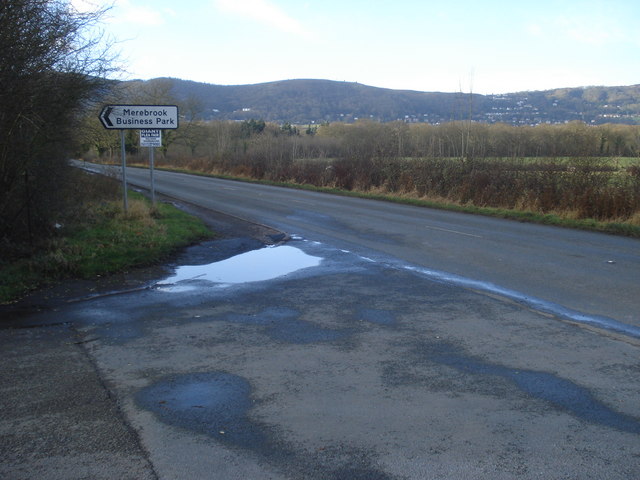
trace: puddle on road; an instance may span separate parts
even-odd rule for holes
[[[296,247],[286,246],[269,247],[251,251],[229,258],[225,260],[204,265],[189,265],[178,267],[174,275],[164,280],[158,284],[162,290],[176,293],[189,290],[185,285],[177,286],[178,282],[203,281],[225,285],[264,281],[284,276],[305,268],[318,266],[323,258],[309,255]]]
[[[247,413],[252,406],[250,385],[244,378],[224,372],[212,372],[181,375],[167,379],[141,390],[136,397],[138,405],[156,414],[159,418],[167,423],[212,436],[223,442],[247,448],[256,448],[265,443],[265,435],[248,420]]]
[[[138,391],[135,400],[138,406],[153,413],[161,422],[209,436],[229,447],[236,447],[250,451],[263,461],[289,473],[291,477],[313,480],[341,480],[346,479],[391,480],[390,476],[376,467],[373,454],[369,451],[360,451],[339,446],[339,455],[331,455],[333,448],[322,448],[314,452],[294,446],[278,437],[278,429],[252,418],[250,414],[255,402],[251,385],[247,379],[237,375],[221,371],[212,371],[167,377]]]

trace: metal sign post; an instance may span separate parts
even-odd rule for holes
[[[156,202],[155,197],[155,192],[154,169],[154,155],[155,147],[149,147],[149,154],[150,174],[151,196],[152,205],[155,206]]]
[[[174,105],[106,105],[99,114],[99,119],[105,129],[119,129],[121,133],[122,178],[124,193],[124,211],[128,211],[126,171],[126,158],[124,129],[140,129],[142,138],[142,130],[158,132],[154,137],[161,143],[160,129],[177,129],[179,125],[178,107]],[[150,154],[151,185],[152,201],[155,201],[155,188],[153,176],[153,147],[151,147]]]
[[[149,148],[150,181],[151,187],[151,196],[152,204],[155,205],[155,192],[154,169],[154,152],[156,147],[162,147],[162,139],[161,130],[148,130],[140,130],[140,146]]]
[[[125,130],[120,130],[121,138],[121,152],[122,172],[123,194],[123,203],[125,215],[128,211],[128,201],[127,190],[126,167],[126,159],[125,136]]]

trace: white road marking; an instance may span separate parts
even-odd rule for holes
[[[425,228],[451,233],[467,236],[477,238],[485,238],[479,235],[471,234],[454,230],[447,229],[436,227],[425,225]]]

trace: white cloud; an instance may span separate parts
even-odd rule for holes
[[[284,32],[306,37],[309,34],[298,20],[290,16],[280,8],[272,3],[268,0],[215,0],[215,4],[220,11],[239,15],[267,25]]]
[[[526,31],[531,35],[535,37],[541,38],[545,35],[543,26],[538,23],[531,23],[526,26]]]
[[[625,31],[618,19],[610,17],[600,17],[581,15],[564,16],[564,15],[528,24],[525,30],[531,35],[540,39],[555,39],[561,41],[568,41],[593,47],[600,46],[605,46],[616,43],[637,42],[637,34]]]
[[[110,21],[113,23],[125,23],[149,26],[159,26],[164,24],[165,20],[161,12],[150,7],[141,5],[137,5],[131,0],[118,0],[113,2],[113,9],[109,12],[111,17]],[[75,0],[79,2],[84,0]]]
[[[624,37],[618,28],[605,19],[596,20],[592,18],[581,18],[577,17],[569,18],[566,17],[558,19],[557,25],[571,39],[579,43],[596,46],[597,45],[603,45],[621,40]]]

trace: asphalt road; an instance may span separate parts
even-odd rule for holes
[[[605,325],[609,319],[640,328],[640,240],[504,220],[366,200],[157,171],[156,186],[158,191],[189,202],[278,228],[286,232],[299,234],[368,255],[378,253],[384,261],[402,261],[429,270],[436,276],[451,278],[451,274],[457,275],[462,283],[472,281],[470,286],[526,301],[540,309],[571,316],[575,320],[584,320]],[[144,186],[149,186],[149,171],[128,168],[128,177],[131,182]],[[560,311],[563,307],[573,312]]]
[[[226,236],[188,249],[169,265],[106,279],[82,291],[73,283],[53,308],[45,308],[48,291],[30,302],[0,312],[0,477],[10,479],[142,478],[159,479],[295,479],[308,480],[537,479],[626,480],[640,477],[640,340],[635,334],[632,294],[638,290],[637,279],[614,297],[626,307],[609,307],[570,283],[589,282],[596,289],[617,278],[608,268],[632,277],[623,260],[638,266],[637,241],[293,191],[159,173],[158,189],[206,206],[281,228],[292,236],[288,241],[264,249],[263,240],[279,241],[278,231],[192,208]],[[532,267],[519,252],[534,256],[536,243],[543,246]],[[550,276],[542,286],[525,278],[530,275]],[[570,273],[589,271],[588,264],[599,274],[573,278]],[[605,324],[614,320],[632,329],[617,331]],[[147,173],[131,171],[130,178],[145,181]],[[556,315],[545,311],[564,307],[572,309]],[[582,318],[573,309],[593,312]],[[486,255],[477,245],[493,246]]]

